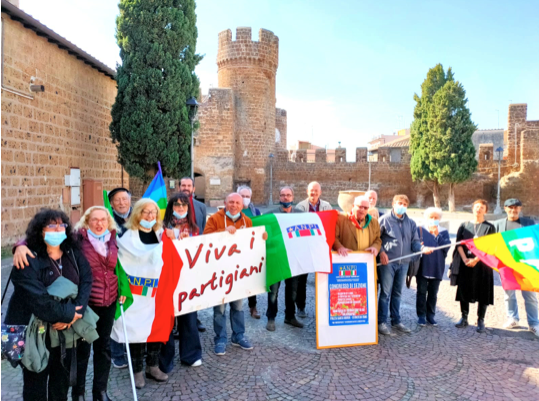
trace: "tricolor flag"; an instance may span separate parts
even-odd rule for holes
[[[539,292],[539,225],[535,225],[464,241],[464,244],[478,257],[487,265],[499,272],[502,280],[502,287],[506,290],[519,290]]]
[[[123,290],[128,292],[133,301],[131,306],[124,313],[129,341],[131,343],[156,342],[164,342],[168,340],[174,324],[174,315],[173,294],[179,279],[183,263],[171,239],[163,234],[161,243],[148,245],[142,243],[139,236],[138,231],[129,230],[118,240],[119,254],[119,260],[125,272],[120,281],[124,280]],[[112,332],[112,338],[116,341],[121,343],[125,342],[122,320],[121,316],[115,320]]]
[[[268,290],[271,285],[288,278],[307,273],[318,272],[330,273],[332,268],[331,259],[331,251],[335,238],[335,227],[338,216],[337,210],[314,213],[293,213],[269,214],[252,218],[253,226],[265,226],[268,236],[266,243],[266,285]]]
[[[160,162],[158,162],[158,171],[144,194],[142,198],[149,198],[156,202],[160,210],[161,216],[163,220],[167,204],[167,192],[161,168]]]

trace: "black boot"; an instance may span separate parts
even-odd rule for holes
[[[477,330],[475,330],[479,333],[485,333],[486,331],[485,325],[484,323],[484,319],[478,319],[477,326]]]
[[[461,318],[457,324],[456,323],[455,327],[460,328],[464,328],[468,326],[469,325],[468,320],[468,315],[463,313]]]
[[[81,389],[74,387],[72,389],[72,400],[75,401],[85,401],[85,389]]]
[[[101,391],[99,392],[93,392],[93,401],[112,401],[108,396],[107,392],[105,391]]]

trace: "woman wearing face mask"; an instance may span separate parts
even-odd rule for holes
[[[435,313],[439,286],[444,274],[445,266],[445,260],[449,248],[436,250],[431,253],[422,255],[417,276],[416,308],[418,319],[418,325],[423,326],[427,323],[436,327]],[[432,248],[450,244],[449,232],[445,228],[438,226],[442,217],[442,210],[435,207],[431,207],[426,209],[424,214],[425,220],[423,227],[418,227],[418,233],[425,247]]]
[[[169,200],[165,213],[163,224],[165,228],[167,236],[172,239],[182,239],[199,235],[199,229],[195,222],[194,212],[190,207],[189,197],[183,193],[178,193]],[[180,359],[182,363],[190,366],[200,366],[202,363],[202,351],[198,328],[197,327],[197,312],[193,312],[176,317],[176,324],[179,337],[179,349]],[[169,373],[174,368],[174,359],[175,351],[174,334],[171,333],[169,340],[161,349],[159,359],[159,367],[165,373]]]
[[[163,232],[161,216],[157,203],[152,200],[147,198],[143,198],[136,202],[126,226],[127,230],[122,237],[118,239],[119,251],[119,256],[121,260],[123,252],[130,253],[133,247],[138,250],[147,251],[151,250],[153,246],[160,243]],[[168,380],[168,376],[159,369],[159,355],[162,344],[157,342],[150,342],[146,343],[130,343],[130,349],[136,388],[141,389],[146,385],[143,372],[144,358],[144,354],[146,351],[146,377],[162,382]]]
[[[72,235],[72,228],[66,214],[58,210],[44,209],[35,215],[29,224],[26,233],[26,244],[36,257],[28,259],[29,265],[23,269],[13,268],[12,275],[14,291],[10,300],[4,323],[12,325],[28,325],[32,315],[50,324],[53,330],[63,331],[82,318],[87,306],[92,285],[92,275],[91,268]],[[46,329],[45,345],[50,352],[47,367],[38,373],[23,366],[23,400],[47,400],[47,394],[49,400],[67,400],[72,353],[76,352],[78,358],[81,352],[80,346],[65,349],[66,353],[62,361],[62,346],[51,348],[50,331]],[[75,299],[58,301],[47,292],[47,288],[62,276],[78,286],[78,292]],[[83,340],[77,340],[78,346]]]
[[[457,286],[456,300],[460,301],[462,317],[456,325],[457,328],[463,328],[468,326],[469,303],[473,303],[478,302],[478,311],[477,332],[482,333],[486,331],[484,320],[488,305],[492,305],[494,289],[493,280],[493,270],[482,262],[476,257],[464,246],[457,246],[453,257],[455,258],[457,251],[460,258],[459,268],[457,278]],[[485,215],[488,210],[488,203],[484,200],[480,199],[473,202],[472,211],[474,217],[472,221],[462,223],[458,230],[456,240],[457,242],[468,239],[477,238],[486,235],[492,234],[496,232],[495,227],[491,224],[485,221]]]

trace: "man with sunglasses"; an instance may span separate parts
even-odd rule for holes
[[[361,196],[355,198],[353,207],[349,214],[341,213],[336,224],[335,239],[333,249],[338,252],[341,256],[347,256],[349,251],[365,251],[377,256],[381,246],[380,230],[379,221],[367,213],[370,207],[369,200],[366,196]]]
[[[504,206],[507,217],[493,223],[498,233],[533,225],[536,223],[532,220],[524,217],[520,217],[520,213],[522,209],[522,204],[520,200],[513,198],[505,201]],[[528,291],[520,291],[524,300],[529,330],[535,335],[539,337],[538,302],[536,293]],[[503,327],[507,329],[515,329],[519,327],[519,317],[517,300],[516,295],[516,290],[505,290],[505,301],[508,320]]]

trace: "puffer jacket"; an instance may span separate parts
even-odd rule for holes
[[[115,302],[118,296],[118,278],[115,273],[115,269],[118,257],[118,248],[116,240],[116,231],[111,231],[108,256],[104,257],[97,252],[88,238],[88,234],[86,229],[79,230],[81,248],[83,253],[91,267],[93,279],[93,283],[90,294],[89,305],[94,306],[106,307]]]

